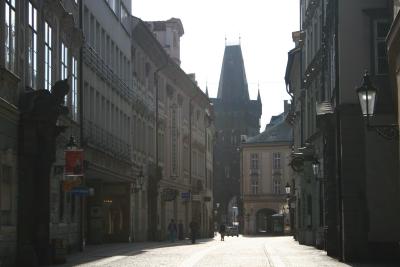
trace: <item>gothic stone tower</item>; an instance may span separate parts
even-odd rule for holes
[[[262,105],[259,92],[256,100],[250,100],[242,53],[240,45],[231,45],[225,47],[217,98],[211,99],[214,106],[215,116],[215,123],[217,134],[217,139],[214,149],[214,203],[219,203],[217,218],[220,222],[232,223],[232,206],[236,206],[240,208],[240,153],[239,149],[242,135],[253,136],[259,134],[260,126],[260,119],[262,111]]]

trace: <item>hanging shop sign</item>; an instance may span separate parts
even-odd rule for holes
[[[71,192],[73,195],[84,196],[88,196],[90,193],[90,188],[83,186],[77,186],[79,187],[74,187],[71,191]]]
[[[80,150],[65,150],[65,164],[64,175],[67,176],[83,176],[83,166],[84,154],[82,149],[78,149]]]
[[[67,179],[63,181],[62,180],[63,191],[65,192],[69,192],[75,187],[77,187],[81,185],[82,183],[82,177],[80,176],[67,176]]]
[[[185,201],[189,201],[191,196],[190,191],[188,192],[181,192],[181,199]]]

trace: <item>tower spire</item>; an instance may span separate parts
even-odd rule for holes
[[[227,101],[236,102],[245,101],[249,101],[249,96],[247,80],[245,70],[242,53],[240,45],[230,45],[225,47],[223,61],[221,71],[219,84],[217,98]]]

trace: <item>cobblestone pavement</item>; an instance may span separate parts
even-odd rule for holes
[[[358,263],[347,264],[337,261],[337,260],[326,255],[326,251],[320,250],[310,246],[301,245],[290,237],[272,237],[264,238],[265,251],[271,267],[342,267],[350,266],[355,267],[394,267],[400,265],[372,264],[356,264]]]
[[[192,244],[187,240],[174,243],[162,242],[152,242],[116,244],[109,244],[98,246],[90,246],[82,253],[77,253],[69,256],[67,264],[62,265],[62,267],[73,266],[80,266],[84,267],[95,266],[125,267],[132,266],[165,266],[188,267],[219,266],[280,267],[311,267],[354,266],[358,267],[383,266],[386,265],[379,265],[345,264],[327,256],[326,252],[307,246],[300,245],[290,237],[241,237],[226,237],[224,241],[220,241],[218,236],[214,239],[205,239],[199,240],[196,244]]]

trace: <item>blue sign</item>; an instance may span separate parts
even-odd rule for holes
[[[89,189],[88,187],[80,186],[78,187],[76,187],[72,188],[71,193],[74,195],[84,196],[88,196],[89,194]]]
[[[184,200],[190,200],[190,192],[181,192],[181,198]]]

